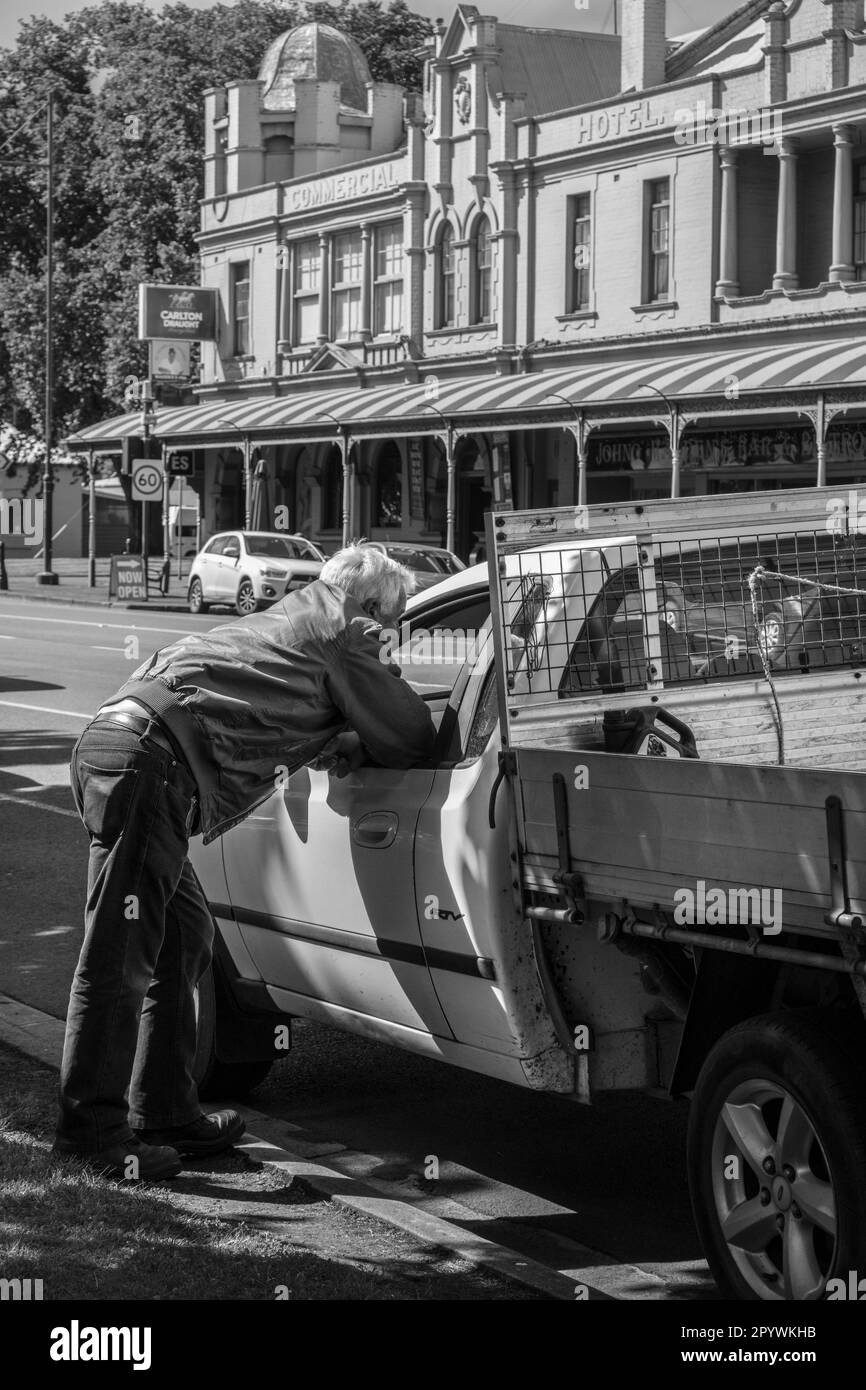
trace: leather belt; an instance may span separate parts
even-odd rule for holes
[[[156,717],[145,710],[143,706],[132,700],[124,700],[99,709],[91,722],[113,722],[130,728],[140,735],[146,734],[154,743],[176,759],[185,762],[160,725]]]

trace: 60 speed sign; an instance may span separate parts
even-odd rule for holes
[[[160,460],[148,459],[138,459],[133,461],[132,468],[132,500],[143,502],[161,499],[162,495],[164,474]]]

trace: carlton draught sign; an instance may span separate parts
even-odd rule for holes
[[[217,289],[198,287],[139,284],[139,340],[151,339],[197,341],[215,341],[217,336]]]

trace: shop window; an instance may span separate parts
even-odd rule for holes
[[[646,208],[645,225],[645,281],[643,295],[644,304],[668,301],[670,286],[670,179],[649,182],[645,187]]]
[[[294,173],[294,147],[292,137],[285,135],[276,135],[264,140],[264,182],[267,184],[292,178]]]
[[[323,466],[320,479],[321,499],[321,513],[320,528],[323,532],[340,530],[342,526],[342,505],[343,477],[342,458],[340,449],[334,445],[330,451]]]
[[[318,329],[321,261],[319,241],[316,237],[295,244],[294,291],[294,341],[296,345],[312,344],[317,341]]]
[[[573,313],[589,310],[590,304],[592,238],[592,212],[591,195],[587,194],[568,198],[569,234],[569,273],[566,312]]]
[[[403,226],[400,221],[374,228],[374,334],[399,334],[403,328],[403,287],[404,265]]]
[[[866,160],[855,164],[854,236],[854,259],[857,281],[866,281]]]
[[[227,161],[226,156],[228,140],[227,130],[223,127],[217,129],[215,138],[214,181],[214,196],[223,196],[226,192],[227,184],[226,179]]]
[[[400,449],[394,441],[388,441],[380,451],[375,472],[375,484],[373,514],[373,525],[379,528],[393,529],[402,527],[402,479],[403,469]]]
[[[335,235],[333,249],[332,324],[331,329],[333,341],[346,341],[357,337],[360,329],[360,320],[363,252],[360,229]]]
[[[250,354],[250,328],[249,321],[250,299],[250,265],[248,261],[232,263],[230,270],[232,329],[232,349],[235,356],[244,356]]]
[[[472,263],[473,271],[472,302],[473,308],[472,323],[489,323],[492,319],[492,267],[493,249],[489,220],[483,216],[476,223],[472,239]]]
[[[453,232],[450,226],[446,224],[439,239],[438,254],[438,304],[437,327],[452,327],[455,323],[455,308],[456,302],[455,291],[456,271]]]

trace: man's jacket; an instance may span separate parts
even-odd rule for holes
[[[293,772],[314,759],[337,733],[353,729],[377,763],[392,768],[407,768],[431,756],[435,730],[426,704],[383,656],[379,625],[341,588],[318,581],[288,595],[268,610],[199,634],[190,635],[152,655],[135,672],[114,698],[135,698],[158,716],[183,752],[198,786],[200,825],[206,844],[229,829],[269,796]]]

